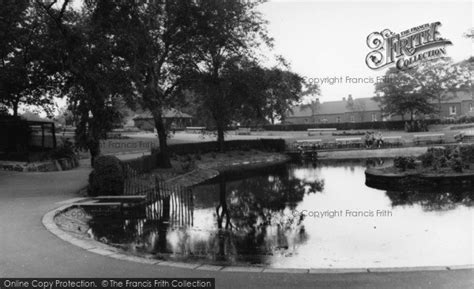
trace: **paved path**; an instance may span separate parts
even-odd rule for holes
[[[86,184],[89,168],[82,167],[69,171],[42,173],[26,173],[0,172],[0,277],[201,277],[216,277],[216,288],[385,288],[474,288],[473,270],[391,273],[317,274],[288,274],[216,272],[201,271],[142,264],[108,258],[91,253],[65,242],[48,232],[41,223],[42,216],[50,210],[61,205],[60,202],[76,197],[76,192]]]

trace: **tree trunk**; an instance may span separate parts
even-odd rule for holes
[[[223,126],[220,126],[220,124],[217,128],[217,139],[219,146],[220,153],[225,151],[225,143],[224,134],[224,130]]]
[[[14,102],[13,105],[12,109],[13,111],[13,116],[16,117],[18,116],[18,106],[19,108],[18,102]]]
[[[153,116],[158,136],[160,151],[160,156],[159,163],[160,161],[160,166],[166,168],[170,168],[171,166],[170,158],[167,143],[167,133],[162,115],[161,110],[156,110],[154,111],[153,112]]]
[[[88,146],[89,146],[89,149],[91,157],[91,167],[93,167],[95,159],[100,155],[100,144],[99,140],[95,139],[91,141]]]

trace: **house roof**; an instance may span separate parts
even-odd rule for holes
[[[301,106],[296,106],[292,108],[292,110],[289,115],[289,116],[294,117],[310,117],[312,116],[312,112],[310,108],[308,106],[304,106],[300,105]]]
[[[315,115],[340,114],[348,112],[356,111],[360,108],[359,110],[370,111],[375,111],[380,110],[377,102],[372,98],[368,97],[366,98],[362,98],[354,99],[354,104],[355,110],[351,110],[348,105],[348,100],[333,101],[323,102],[319,104],[315,103],[311,104],[316,106],[315,111]],[[293,112],[288,116],[293,117],[308,117],[312,116],[312,110],[307,106],[300,106],[293,107]]]
[[[446,95],[446,100],[443,100],[442,103],[456,103],[464,101],[473,101],[474,99],[473,92],[472,90],[468,91],[462,90],[464,91],[448,92]]]
[[[353,112],[358,111],[379,111],[380,109],[379,104],[371,97],[364,98],[360,98],[354,99],[354,105],[355,109],[351,110],[348,105],[348,100],[333,101],[323,102],[318,104],[314,102],[312,105],[316,106],[315,111],[315,115],[319,115],[340,114]],[[441,102],[444,103],[459,103],[463,101],[474,101],[473,93],[471,89],[470,91],[458,91],[453,93],[451,92],[447,93],[447,98]],[[310,117],[313,115],[311,109],[306,105],[300,105],[293,108],[292,112],[289,113],[288,117]]]
[[[184,113],[176,109],[172,108],[171,109],[167,109],[163,111],[163,118],[191,118],[193,117],[188,114]],[[151,113],[152,112],[146,111],[144,112],[136,115],[133,119],[152,119],[153,117]]]

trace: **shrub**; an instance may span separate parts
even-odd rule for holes
[[[459,151],[460,149],[460,154],[463,161],[467,163],[474,163],[474,145],[469,145],[467,146],[460,146]]]
[[[195,159],[198,160],[202,160],[201,152],[199,150],[195,155]]]
[[[416,167],[415,163],[415,159],[412,157],[398,157],[394,159],[394,166],[400,170],[402,171],[406,171],[408,169],[413,169]]]
[[[452,170],[456,172],[462,172],[463,170],[463,163],[461,157],[453,157],[448,161],[449,167],[451,167]]]
[[[195,167],[195,162],[193,158],[189,155],[184,155],[181,161],[181,168],[186,172],[193,170]]]
[[[437,170],[448,167],[457,172],[462,172],[463,168],[469,167],[469,163],[474,163],[474,145],[470,145],[468,146],[452,146],[429,148],[426,153],[425,153],[419,157],[422,163],[424,168],[431,168],[436,171]]]
[[[113,156],[103,156],[101,155],[96,158],[94,162],[93,169],[89,176],[89,183],[88,192],[89,196],[112,195],[122,195],[124,190],[124,173],[121,162],[117,157]]]
[[[454,147],[449,150],[448,165],[453,171],[458,172],[462,172],[463,168],[463,161],[461,156],[460,147]]]
[[[432,153],[426,153],[419,156],[419,158],[421,161],[423,167],[427,168],[432,166],[434,161],[434,157]]]
[[[53,159],[68,158],[75,158],[76,156],[76,148],[75,150],[74,145],[71,141],[67,140],[64,140],[62,144],[53,150],[51,152],[51,156]]]
[[[438,157],[435,157],[433,163],[432,168],[435,170],[440,170],[438,169],[448,167],[448,158],[444,155],[442,155]]]

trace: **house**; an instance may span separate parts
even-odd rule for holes
[[[441,105],[440,118],[457,118],[463,116],[474,116],[474,101],[472,91],[459,91],[454,93],[449,93],[446,98],[446,100],[442,101]]]
[[[172,129],[183,129],[188,126],[192,126],[192,117],[188,114],[182,112],[176,109],[168,109],[163,112],[163,117],[165,125],[166,126]],[[136,115],[133,119],[135,127],[136,127],[142,130],[152,131],[155,129],[155,125],[154,120],[152,114],[148,111],[143,112],[143,113]]]
[[[329,123],[358,122],[365,122],[393,120],[402,120],[401,116],[384,116],[377,101],[370,97],[353,99],[350,94],[346,99],[345,97],[340,101],[319,102],[319,98],[312,104],[295,106],[291,112],[286,117],[285,124],[306,124]],[[439,113],[433,117],[442,119],[457,118],[464,116],[474,116],[474,103],[472,91],[459,91],[457,92],[448,94],[441,103]],[[434,100],[433,104],[438,105]],[[407,115],[405,119],[410,118]]]
[[[381,111],[377,102],[372,98],[362,98],[354,99],[349,94],[348,99],[344,98],[340,101],[336,101],[320,102],[319,99],[310,104],[301,106],[296,106],[290,114],[285,118],[285,123],[292,124],[332,123],[355,122],[362,122],[379,121],[383,120]]]

